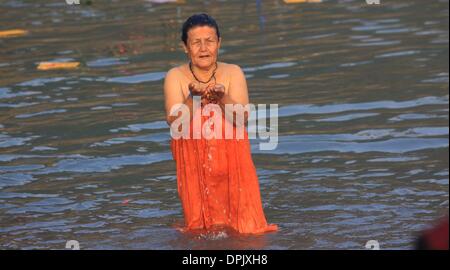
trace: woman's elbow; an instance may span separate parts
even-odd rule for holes
[[[173,116],[167,115],[166,118],[166,122],[168,125],[169,127],[171,125],[173,121],[174,121]]]

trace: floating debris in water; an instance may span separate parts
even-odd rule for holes
[[[75,69],[79,67],[80,63],[78,62],[40,62],[37,68],[39,70],[46,70],[65,69]]]
[[[14,29],[10,30],[0,31],[0,38],[4,38],[13,37],[22,36],[28,34],[28,32],[27,30],[17,29]]]
[[[126,205],[132,200],[128,199],[124,199],[122,202],[123,205]]]

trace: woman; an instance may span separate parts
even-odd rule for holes
[[[207,139],[202,136],[199,140],[192,137],[176,139],[172,137],[171,146],[172,154],[176,163],[177,173],[178,192],[183,206],[186,230],[204,229],[209,230],[215,228],[230,227],[240,233],[249,233],[254,234],[277,230],[277,226],[267,224],[262,207],[257,174],[251,156],[248,135],[245,130],[245,139]],[[190,121],[197,113],[201,113],[202,106],[214,103],[223,108],[225,104],[238,104],[245,105],[249,102],[245,76],[239,66],[216,61],[221,43],[220,33],[217,24],[213,18],[206,14],[196,14],[187,19],[182,28],[182,38],[184,50],[190,59],[189,63],[173,68],[167,73],[164,84],[165,103],[167,116],[167,121],[169,125],[178,120],[178,116],[170,115],[174,107],[184,104],[189,110]],[[201,101],[201,106],[194,106],[193,99],[196,95]],[[202,124],[209,119],[205,116],[201,116]],[[190,123],[190,134],[194,131]],[[232,128],[236,128],[235,122]],[[226,118],[224,113],[221,117]]]

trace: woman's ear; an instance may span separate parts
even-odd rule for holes
[[[187,47],[184,43],[183,41],[181,44],[183,49],[186,54],[188,53],[188,51]]]

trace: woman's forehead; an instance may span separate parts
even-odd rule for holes
[[[215,28],[208,26],[197,26],[189,30],[188,35],[189,38],[192,39],[204,38],[213,37],[217,37]]]

